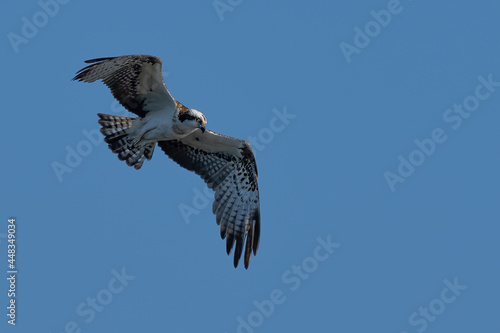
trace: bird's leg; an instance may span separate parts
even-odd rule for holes
[[[137,137],[134,139],[129,139],[129,146],[132,147],[138,144],[142,139],[145,134],[152,130],[153,129],[150,129],[141,134]]]

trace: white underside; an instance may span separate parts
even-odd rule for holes
[[[172,114],[163,110],[156,111],[149,111],[144,118],[137,118],[129,131],[129,139],[138,140],[142,146],[143,145],[159,141],[180,139],[196,130],[196,128],[182,131],[179,127],[175,132],[174,126],[178,126],[179,122],[174,123]]]

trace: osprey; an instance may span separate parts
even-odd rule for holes
[[[156,144],[173,160],[186,169],[197,173],[215,193],[212,210],[220,227],[221,238],[226,240],[226,251],[229,256],[234,246],[234,268],[238,265],[244,247],[244,266],[248,269],[251,253],[256,254],[259,245],[260,227],[260,206],[256,163],[252,149],[247,141],[225,136],[205,129],[207,121],[204,115],[197,110],[186,107],[172,97],[165,85],[162,74],[162,60],[154,56],[142,55],[129,55],[116,57],[92,59],[84,62],[92,64],[77,72],[73,80],[88,82],[100,80],[109,87],[114,97],[130,112],[135,113],[139,117],[125,117],[98,113],[98,123],[102,126],[101,131],[112,152],[118,154],[118,158],[138,170],[142,167],[145,159],[151,160]]]

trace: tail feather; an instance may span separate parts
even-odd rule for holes
[[[108,145],[112,152],[118,154],[118,158],[121,160],[126,161],[127,165],[132,166],[137,170],[141,168],[146,158],[149,160],[152,158],[156,142],[145,144],[138,143],[134,145],[131,142],[128,131],[132,126],[136,118],[132,117],[126,117],[102,114],[98,113],[99,118],[100,118],[98,122],[102,127],[100,131],[105,136],[104,140]]]
[[[135,118],[131,117],[122,117],[118,116],[101,114],[98,114],[99,118],[98,122],[102,127],[100,131],[105,137],[104,141],[107,143],[111,143],[115,142],[128,135],[127,131],[133,124]]]

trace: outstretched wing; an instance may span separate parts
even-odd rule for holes
[[[246,141],[224,136],[208,130],[204,133],[197,129],[194,133],[180,140],[159,141],[158,145],[169,157],[183,167],[200,175],[207,184],[207,186],[215,191],[215,198],[212,209],[216,217],[216,221],[220,228],[221,239],[226,238],[226,251],[229,256],[234,244],[234,266],[237,267],[243,248],[246,239],[244,258],[244,267],[248,268],[252,250],[255,256],[258,248],[260,233],[260,207],[257,177],[257,168],[254,156],[250,146]]]
[[[128,55],[108,58],[101,58],[84,61],[92,64],[80,70],[79,70],[73,80],[88,82],[93,82],[97,80],[102,80],[110,89],[113,95],[125,108],[143,118],[148,111],[164,109],[170,110],[174,113],[176,105],[174,100],[167,89],[163,80],[162,69],[162,59],[153,56],[143,55]]]

